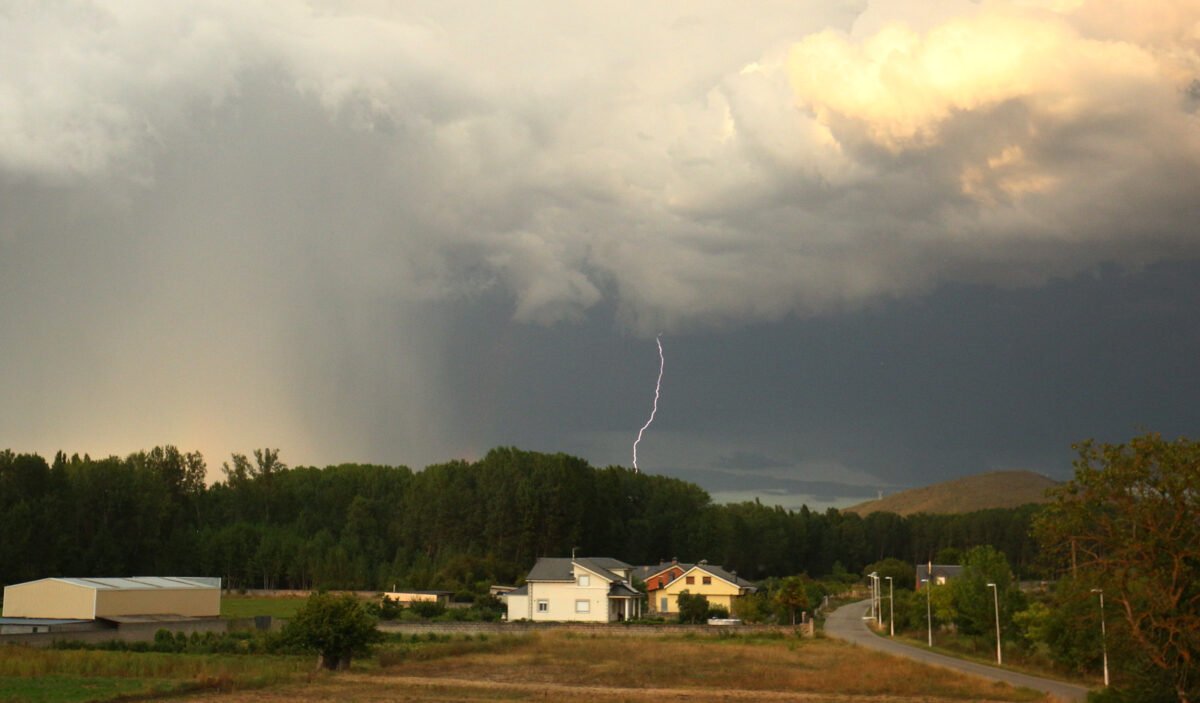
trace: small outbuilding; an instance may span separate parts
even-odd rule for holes
[[[220,614],[221,579],[217,578],[191,577],[74,578],[60,578],[54,577],[4,587],[3,618],[70,620],[126,619],[132,616],[181,616],[185,618],[217,618]]]
[[[923,582],[929,581],[935,586],[942,586],[960,577],[963,567],[959,565],[943,565],[929,563],[916,565],[916,577],[915,590],[921,590]]]
[[[448,591],[425,590],[421,591],[400,591],[384,592],[383,597],[404,606],[408,607],[415,603],[422,602],[438,603],[444,606],[449,606],[454,592]]]

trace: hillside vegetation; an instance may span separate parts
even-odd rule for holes
[[[617,467],[596,468],[575,457],[498,447],[476,462],[454,461],[415,472],[403,466],[347,465],[289,468],[279,462],[277,450],[255,450],[253,459],[238,454],[223,469],[225,480],[210,486],[203,482],[206,466],[200,454],[159,447],[123,458],[56,455],[51,463],[39,456],[0,450],[0,585],[53,576],[202,574],[221,577],[227,588],[383,590],[395,587],[454,591],[466,601],[487,593],[490,583],[517,584],[538,557],[582,554],[613,557],[634,564],[655,564],[664,559],[709,560],[752,580],[806,573],[812,577],[860,572],[866,565],[890,557],[920,563],[945,548],[967,549],[984,543],[997,547],[1021,573],[1035,563],[1036,548],[1029,533],[1030,513],[1022,509],[983,511],[962,515],[860,515],[836,511],[789,510],[756,502],[717,505],[697,484]]]
[[[920,513],[935,514],[958,514],[996,508],[1013,508],[1028,504],[1047,502],[1046,491],[1058,485],[1057,481],[1033,472],[1020,470],[1007,470],[984,473],[909,490],[849,507],[844,510],[864,516],[874,512],[889,512],[904,516]]]

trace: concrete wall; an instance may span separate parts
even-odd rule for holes
[[[528,618],[530,603],[528,596],[524,595],[517,595],[507,594],[503,597],[507,608],[507,620],[514,621]]]
[[[802,625],[790,626],[743,625],[735,626],[695,625],[650,625],[640,624],[519,622],[499,623],[475,622],[409,622],[389,621],[379,622],[378,629],[383,632],[410,635],[432,633],[446,635],[476,635],[480,634],[497,635],[556,631],[607,636],[654,637],[669,635],[718,636],[726,634],[748,635],[770,633],[780,633],[786,636],[812,637],[814,632],[812,620]]]
[[[107,627],[83,631],[66,631],[30,634],[0,635],[0,645],[13,644],[45,648],[59,641],[79,641],[93,644],[115,640],[131,642],[145,641],[152,642],[157,631],[163,629],[173,632],[182,632],[189,635],[194,632],[226,632],[231,630],[254,629],[253,618],[240,621],[214,618],[192,621],[123,624],[119,627]]]

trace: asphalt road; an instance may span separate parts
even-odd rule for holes
[[[1066,701],[1085,701],[1088,688],[1058,681],[1000,669],[943,655],[877,635],[871,632],[863,617],[869,615],[870,599],[840,607],[827,616],[824,629],[828,635],[865,647],[916,660],[925,663],[1044,692],[1059,700]]]

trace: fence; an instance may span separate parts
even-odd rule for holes
[[[378,623],[378,629],[383,632],[411,635],[422,634],[462,635],[495,634],[521,634],[552,631],[609,636],[644,637],[656,637],[668,635],[715,636],[729,635],[781,634],[790,637],[813,637],[815,624],[811,620],[794,626],[742,625],[731,626],[717,625],[591,623],[509,622],[412,622],[386,621]]]

